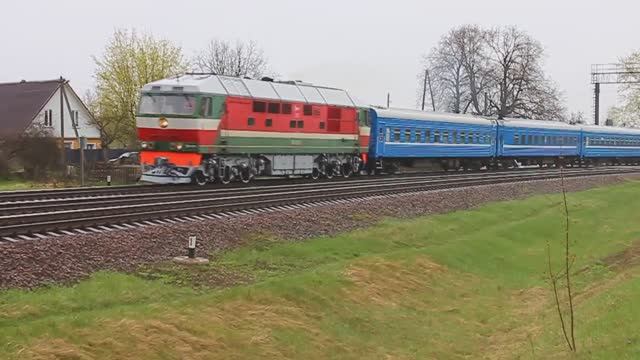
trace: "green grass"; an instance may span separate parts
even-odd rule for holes
[[[390,219],[368,229],[296,243],[263,235],[251,239],[250,245],[216,257],[210,266],[194,269],[165,264],[143,268],[135,275],[100,273],[72,287],[45,288],[31,292],[15,290],[0,293],[0,358],[128,358],[157,359],[206,358],[413,359],[436,358],[568,358],[545,277],[547,241],[552,246],[554,268],[559,269],[562,254],[564,217],[559,195],[546,195],[519,201],[496,203],[473,210],[409,220]],[[610,268],[602,261],[606,256],[627,249],[640,237],[640,182],[569,194],[575,274],[578,359],[632,359],[640,357],[639,307],[634,306],[640,294],[640,268],[633,266]]]
[[[0,191],[4,191],[23,190],[37,188],[39,187],[38,184],[28,181],[16,180],[0,179]]]

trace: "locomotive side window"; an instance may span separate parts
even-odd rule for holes
[[[264,102],[258,101],[254,101],[253,104],[253,112],[259,112],[264,113],[266,110],[266,103]]]
[[[306,116],[311,116],[312,114],[312,106],[310,105],[304,105],[303,108],[303,114]]]
[[[280,113],[280,104],[278,103],[269,103],[268,106],[268,113],[276,114]]]
[[[265,126],[267,127],[271,127],[272,125],[272,119],[268,118],[270,119],[266,119],[265,122]]]
[[[283,103],[282,106],[282,113],[285,114],[291,114],[292,112],[292,105],[289,103]]]
[[[298,120],[297,123],[297,128],[303,128],[304,126],[304,121],[302,120]]]
[[[252,126],[255,125],[255,118],[250,117],[247,122],[248,126]]]
[[[290,123],[290,128],[295,128],[296,126],[296,120],[291,120]]]
[[[326,123],[323,121],[319,123],[319,128],[321,129],[325,129]]]

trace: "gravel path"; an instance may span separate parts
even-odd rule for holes
[[[31,288],[51,283],[70,283],[85,278],[97,270],[133,271],[141,265],[164,261],[174,256],[184,254],[187,234],[198,235],[199,254],[212,253],[242,245],[251,234],[260,233],[272,235],[279,238],[298,240],[320,235],[329,235],[369,225],[389,216],[404,218],[471,208],[487,202],[522,198],[535,194],[557,192],[561,190],[559,180],[545,180],[511,184],[489,185],[459,189],[438,191],[402,197],[374,199],[369,201],[271,213],[234,218],[174,224],[170,226],[147,227],[133,230],[61,237],[40,241],[0,244],[0,289],[14,287]],[[640,179],[640,175],[613,175],[564,180],[568,191],[578,191],[633,179]]]

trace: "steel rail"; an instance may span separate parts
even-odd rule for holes
[[[255,193],[221,197],[212,199],[183,200],[168,202],[147,203],[88,209],[76,209],[30,214],[20,214],[0,217],[0,236],[9,236],[81,227],[106,225],[118,223],[192,215],[209,214],[224,211],[232,211],[263,208],[282,205],[301,204],[321,201],[387,194],[442,189],[452,189],[462,187],[559,178],[561,173],[545,171],[537,174],[503,174],[492,176],[480,176],[452,179],[401,179],[397,181],[384,183],[348,184],[318,188],[307,188],[296,191],[283,190],[266,193]],[[615,170],[564,170],[564,176],[569,178],[601,175],[639,173],[638,169],[623,168]]]

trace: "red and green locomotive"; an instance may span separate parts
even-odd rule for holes
[[[276,82],[270,79],[256,80],[205,74],[188,74],[183,76],[157,81],[146,85],[142,88],[137,125],[137,129],[141,147],[142,181],[156,183],[194,183],[203,185],[209,182],[226,183],[237,180],[247,183],[257,176],[275,176],[298,175],[313,177],[349,176],[362,170],[366,161],[369,133],[368,109],[357,105],[346,91],[334,88],[320,87],[300,82]]]

